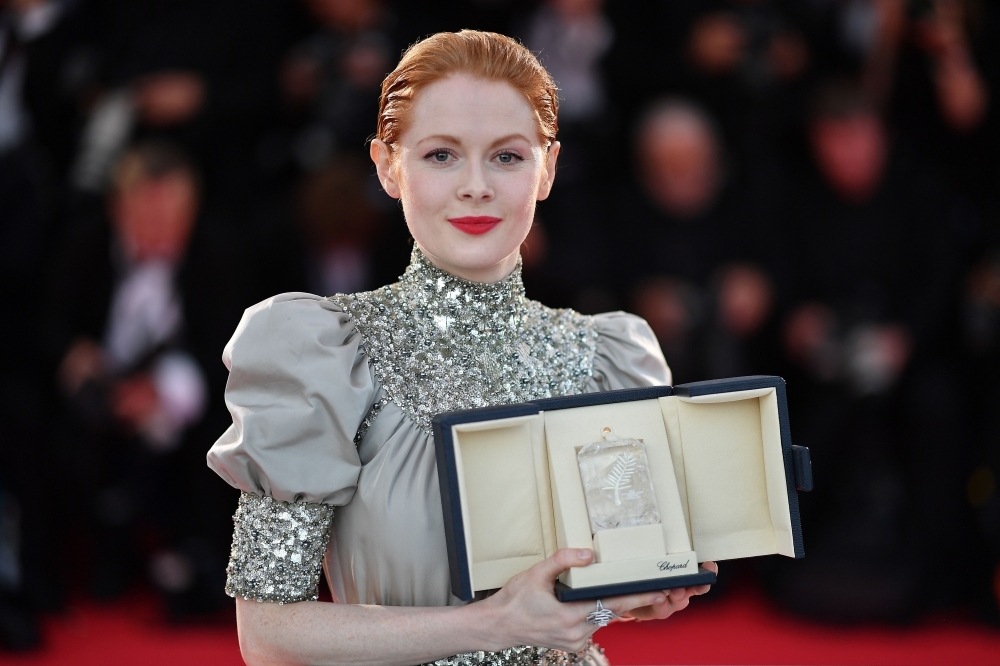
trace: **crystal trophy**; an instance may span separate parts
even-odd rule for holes
[[[639,440],[628,438],[618,439],[609,428],[603,428],[604,441],[591,443],[580,448],[577,455],[583,484],[592,533],[604,530],[660,523],[660,515],[652,484],[650,470],[644,444]]]

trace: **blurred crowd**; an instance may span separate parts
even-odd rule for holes
[[[930,611],[971,606],[987,621],[1000,620],[1000,223],[1000,7],[983,0],[130,0],[0,0],[0,509],[0,646],[23,649],[38,643],[37,614],[60,611],[71,593],[112,600],[139,583],[156,588],[174,621],[209,617],[230,607],[223,587],[236,494],[207,470],[203,454],[231,420],[222,399],[227,373],[219,358],[245,307],[282,290],[332,294],[369,289],[393,281],[407,264],[410,242],[397,204],[380,191],[365,145],[374,130],[380,82],[408,44],[434,31],[475,28],[515,35],[541,58],[560,86],[560,175],[522,250],[527,294],[552,306],[595,312],[621,308],[639,313],[652,325],[678,382],[748,374],[780,374],[788,380],[793,439],[812,450],[817,488],[801,499],[807,559],[729,566],[729,578],[755,577],[778,604],[809,617],[841,621],[908,621]]]

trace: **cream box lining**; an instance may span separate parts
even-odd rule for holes
[[[694,397],[670,396],[654,399],[562,409],[525,416],[453,425],[452,430],[460,498],[472,588],[477,591],[502,587],[509,579],[563,547],[594,548],[576,456],[577,448],[600,438],[603,427],[611,427],[617,436],[641,439],[645,445],[661,515],[664,555],[695,556],[697,563],[778,553],[794,557],[791,519],[781,444],[776,389],[767,388]],[[617,583],[643,576],[643,566],[631,566],[628,561],[598,562],[560,577],[570,587]],[[616,538],[642,538],[641,530],[630,536],[624,532]]]

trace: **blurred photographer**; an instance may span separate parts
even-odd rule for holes
[[[217,518],[210,498],[200,498],[199,511],[169,499],[173,486],[198,486],[202,475],[195,463],[204,447],[197,430],[210,422],[221,406],[209,407],[209,396],[224,382],[214,352],[225,340],[225,326],[238,320],[241,301],[239,272],[226,248],[204,230],[198,234],[200,194],[198,170],[178,148],[163,142],[144,142],[130,147],[116,164],[107,203],[107,219],[82,220],[70,237],[62,257],[49,310],[48,340],[58,360],[57,382],[68,414],[60,437],[72,462],[60,465],[84,498],[79,519],[89,524],[95,565],[90,588],[101,599],[121,594],[143,566],[169,603],[169,611],[177,616],[209,610],[223,603],[212,584],[220,548],[212,543],[207,522]]]
[[[953,198],[889,132],[870,97],[851,82],[836,81],[818,90],[807,126],[814,168],[803,169],[794,221],[788,229],[795,287],[785,319],[783,336],[789,383],[795,382],[796,439],[812,450],[819,475],[814,493],[802,503],[814,531],[810,560],[794,571],[784,566],[769,582],[780,600],[803,613],[832,618],[899,620],[958,601],[968,581],[961,581],[949,594],[930,597],[924,593],[936,566],[964,540],[962,488],[966,449],[961,417],[962,384],[957,373],[953,310],[959,257],[954,226],[961,213]],[[854,563],[864,560],[867,568],[859,571]]]
[[[619,256],[633,264],[628,285],[637,312],[651,323],[678,382],[712,377],[753,374],[761,364],[760,334],[770,319],[775,297],[773,282],[762,263],[770,235],[756,202],[729,174],[722,139],[710,117],[696,105],[677,99],[664,99],[652,106],[640,125],[635,140],[641,189],[623,195],[624,207],[634,233],[620,236]]]
[[[286,110],[297,130],[291,140],[290,152],[298,166],[306,172],[320,168],[339,151],[359,155],[366,154],[365,142],[371,132],[367,120],[376,112],[381,81],[401,46],[394,32],[394,15],[382,0],[304,0],[303,4],[315,23],[314,29],[287,53],[281,73],[281,84]]]

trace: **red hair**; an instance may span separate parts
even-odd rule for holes
[[[386,143],[392,151],[403,132],[407,115],[419,90],[431,83],[457,73],[467,74],[477,78],[506,82],[522,93],[535,111],[541,136],[551,144],[555,139],[558,128],[557,118],[558,108],[557,88],[551,76],[528,49],[511,38],[497,33],[467,30],[455,33],[445,32],[435,34],[409,47],[394,70],[383,80],[376,138]]]

